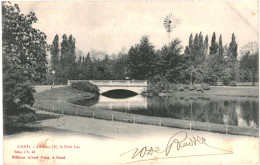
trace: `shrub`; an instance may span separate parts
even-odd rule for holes
[[[170,88],[173,90],[174,88],[174,84],[172,84],[170,85],[167,81],[163,80],[161,80],[157,82],[149,82],[147,90],[147,94],[148,93],[158,94],[162,92],[166,93],[169,92]]]
[[[200,86],[202,85],[200,85],[196,87],[197,91],[202,91],[204,89]]]
[[[184,91],[184,88],[182,86],[177,89],[180,91]]]
[[[148,93],[156,94],[160,93],[158,89],[156,88],[156,84],[149,83],[148,85],[147,92]]]
[[[215,82],[214,85],[217,86],[223,86],[223,82],[217,81],[219,82]]]
[[[11,114],[13,114],[18,113],[20,108],[26,105],[32,106],[34,104],[34,100],[33,93],[35,93],[35,91],[32,87],[28,82],[22,83],[21,82],[17,83],[13,81],[9,81],[7,79],[4,83],[3,96],[4,94],[3,101],[3,107],[4,113]]]
[[[210,90],[210,85],[205,83],[202,83],[201,86],[203,90]]]
[[[194,89],[200,88],[202,86],[199,84],[195,84],[194,86],[195,88]]]
[[[190,91],[195,89],[197,88],[193,85],[190,85],[189,88]]]
[[[186,84],[183,85],[184,89],[189,89],[189,86]]]
[[[99,94],[99,88],[95,85],[94,85],[89,82],[74,82],[71,84],[71,88],[72,87],[78,90],[85,92],[89,92],[95,94]]]
[[[169,85],[169,92],[173,92],[178,90],[177,86],[175,84],[171,83]]]
[[[237,83],[235,81],[231,81],[230,84],[230,86],[237,86]]]
[[[30,112],[31,113],[22,113],[18,115],[18,119],[17,122],[22,123],[29,123],[35,121],[36,121],[36,115],[35,114]]]
[[[230,81],[228,77],[224,76],[223,77],[222,79],[223,85],[229,85],[230,83]]]
[[[27,123],[31,122],[36,121],[37,118],[35,114],[35,111],[34,111],[27,107],[18,107],[15,112],[12,108],[12,113],[8,112],[9,113],[4,114],[3,123],[5,125],[18,125],[23,123]]]

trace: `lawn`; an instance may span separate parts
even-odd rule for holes
[[[208,97],[217,96],[230,96],[238,98],[239,97],[247,97],[258,98],[259,88],[257,87],[239,87],[221,86],[212,86],[211,85],[210,90],[204,90],[203,92],[194,90],[192,91],[187,90],[189,89],[185,89],[185,91],[176,91],[170,94],[171,95],[175,95],[184,97],[187,96],[200,96],[200,97],[204,96]]]

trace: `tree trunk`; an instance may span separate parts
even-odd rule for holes
[[[252,86],[256,85],[255,84],[255,75],[253,71],[252,73]]]

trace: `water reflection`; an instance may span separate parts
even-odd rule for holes
[[[91,107],[93,107],[102,109],[106,109],[122,111],[130,111],[147,110],[147,98],[140,95],[137,95],[135,96],[122,99],[109,98],[102,95],[100,95],[99,100],[100,101]]]
[[[170,97],[166,98],[158,97],[148,98],[148,109],[137,113],[145,115],[165,117],[178,119],[182,119],[195,121],[208,122],[213,123],[230,125],[246,127],[258,127],[258,104],[259,104],[257,100],[250,100],[252,101],[244,100],[233,100],[214,98],[184,98]]]
[[[259,122],[258,113],[259,113],[258,108],[259,103],[257,99],[253,100],[240,99],[226,98],[202,98],[204,97],[197,98],[161,97],[157,96],[149,97],[144,97],[140,95],[137,95],[133,97],[122,99],[109,98],[101,95],[97,103],[93,107],[97,108],[110,110],[123,111],[129,113],[139,114],[143,115],[163,117],[195,121],[206,122],[221,124],[238,126],[245,127],[259,127],[258,120]]]
[[[86,98],[84,97],[80,97],[72,98],[68,100],[67,101],[73,104],[75,104],[89,107],[94,105],[98,103],[99,101],[99,96],[95,96],[97,97],[90,97],[92,98],[86,97]]]
[[[138,95],[138,94],[132,91],[126,90],[118,89],[116,90],[111,90],[107,92],[102,93],[102,95],[108,97],[108,98],[123,99],[132,97]]]

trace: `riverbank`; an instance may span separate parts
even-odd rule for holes
[[[82,92],[74,89],[70,87],[65,87],[63,88],[59,88],[47,91],[41,93],[35,94],[35,98],[36,102],[34,106],[35,109],[41,109],[46,111],[69,115],[86,117],[106,120],[127,122],[130,123],[135,123],[152,125],[163,126],[167,127],[180,128],[194,130],[201,130],[205,131],[218,132],[228,134],[234,134],[252,136],[258,136],[258,129],[256,128],[241,127],[233,126],[218,124],[201,122],[175,119],[159,117],[146,116],[113,111],[109,110],[96,109],[94,108],[81,106],[69,103],[67,100],[77,97],[87,97],[89,98],[94,97],[94,94]]]
[[[257,87],[245,87],[237,86],[239,87],[221,86],[212,86],[211,85],[210,90],[204,90],[203,92],[195,90],[189,91],[191,90],[186,89],[183,91],[175,91],[172,93],[164,93],[161,95],[166,96],[171,96],[188,97],[210,97],[219,96],[230,97],[241,98],[239,97],[245,98],[243,97],[252,98],[258,98],[259,94],[259,88]]]

